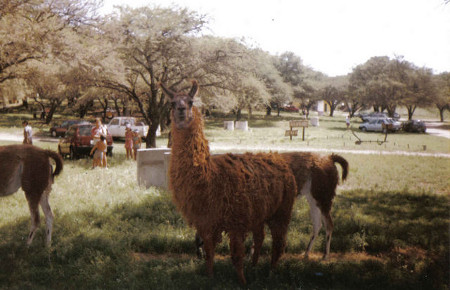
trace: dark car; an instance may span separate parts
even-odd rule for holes
[[[90,152],[94,145],[93,139],[91,135],[91,131],[94,126],[90,123],[80,124],[72,125],[67,131],[64,137],[60,141],[58,145],[58,151],[60,155],[64,157],[68,155],[70,159],[76,159],[85,156],[89,156]],[[108,132],[106,140],[107,140],[107,155],[112,156],[113,144],[113,140],[111,134]]]
[[[299,112],[299,108],[296,107],[292,105],[286,105],[288,106],[284,106],[282,109],[282,111],[291,112]]]
[[[52,137],[63,136],[64,136],[70,126],[77,124],[81,124],[85,123],[86,124],[91,124],[87,121],[83,120],[68,120],[64,121],[60,124],[53,124],[53,125],[50,129],[50,133]]]
[[[406,132],[412,132],[425,133],[426,131],[426,125],[424,121],[418,120],[411,120],[404,122],[402,125],[402,129]]]

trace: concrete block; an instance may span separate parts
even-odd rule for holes
[[[236,130],[239,130],[248,131],[248,121],[236,121],[235,126]]]
[[[137,152],[137,174],[138,184],[147,187],[154,186],[167,188],[168,182],[168,163],[166,164],[166,160],[165,153],[170,153],[171,149],[169,148],[150,148],[146,149],[139,149]]]
[[[312,126],[317,127],[319,126],[319,118],[317,117],[311,117],[310,121]]]
[[[233,131],[234,129],[234,121],[224,121],[224,129],[227,130]]]

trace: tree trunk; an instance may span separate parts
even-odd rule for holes
[[[412,118],[416,108],[416,105],[407,105],[406,108],[407,106],[408,116],[408,120],[412,120]]]
[[[153,122],[152,122],[147,133],[146,139],[146,148],[156,148],[156,132],[158,128],[159,124],[159,122],[155,122],[157,121]]]
[[[394,114],[396,110],[396,105],[391,105],[393,106],[387,106],[387,108],[388,116],[393,117]]]
[[[242,113],[240,107],[238,110],[237,108],[236,115],[236,121],[240,121],[242,117]]]
[[[335,109],[336,109],[336,106],[332,105],[330,105],[330,112],[329,116],[332,117],[333,117]]]
[[[444,122],[444,113],[445,109],[439,109],[440,118],[440,122]]]
[[[440,122],[444,122],[444,113],[446,109],[450,110],[450,106],[448,105],[442,105],[444,106],[436,104],[437,109],[438,107],[440,118]]]
[[[121,116],[122,115],[121,112],[118,102],[117,98],[113,98],[113,100],[115,108],[117,115],[117,116]]]

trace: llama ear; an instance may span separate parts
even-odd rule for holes
[[[192,80],[192,87],[189,93],[189,96],[193,99],[196,95],[198,91],[199,85],[198,87],[198,82],[196,80]]]
[[[174,97],[175,93],[160,82],[158,82],[158,86],[161,88],[165,95],[167,95],[171,100]]]

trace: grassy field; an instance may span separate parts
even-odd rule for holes
[[[66,160],[63,173],[57,178],[49,200],[56,215],[52,248],[44,248],[44,226],[42,225],[31,248],[25,247],[29,224],[28,208],[22,192],[0,199],[0,288],[5,289],[216,289],[233,289],[240,288],[230,259],[227,237],[218,247],[213,280],[205,276],[204,262],[197,260],[193,243],[195,231],[187,226],[172,204],[170,192],[152,187],[147,189],[137,186],[136,163],[125,159],[124,143],[117,141],[109,170],[91,169],[91,159]],[[314,252],[308,261],[302,257],[312,230],[307,202],[303,198],[296,201],[289,232],[287,252],[274,272],[270,270],[270,233],[266,236],[262,258],[255,268],[247,261],[245,269],[249,289],[449,289],[449,241],[450,203],[450,158],[441,157],[341,153],[350,163],[349,180],[339,186],[332,213],[335,223],[330,261],[320,260],[324,239],[323,231],[315,244]],[[321,119],[319,128],[307,128],[309,145],[297,139],[290,141],[284,134],[289,118],[295,118],[295,114],[286,114],[280,119],[274,117],[267,119],[255,117],[250,123],[251,132],[228,132],[221,129],[225,117],[206,120],[207,134],[212,146],[222,146],[272,148],[313,148],[423,152],[421,145],[426,142],[428,152],[449,154],[449,139],[425,135],[397,134],[388,136],[409,143],[398,149],[388,147],[395,140],[390,138],[386,148],[369,142],[363,149],[350,140],[343,145],[347,135],[343,117]],[[12,116],[6,123],[2,117],[0,132],[21,133],[20,122],[13,128],[14,120],[20,120],[24,116]],[[37,146],[56,150],[57,142],[36,142]],[[48,128],[33,126],[44,135]],[[162,146],[168,141],[161,136],[157,143]],[[379,134],[367,133],[366,137],[375,139]],[[248,250],[251,245],[250,236],[246,244]],[[0,142],[4,146],[13,142]]]

